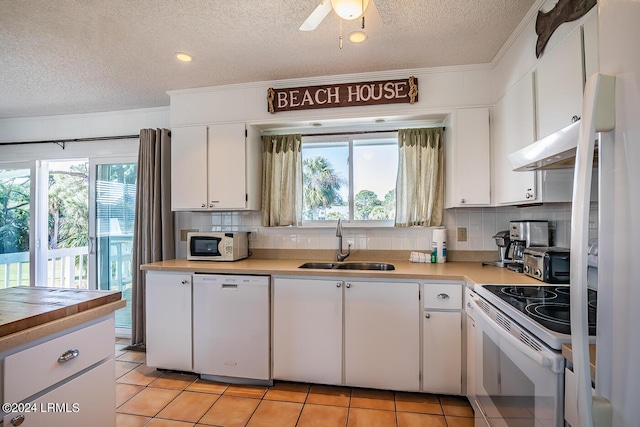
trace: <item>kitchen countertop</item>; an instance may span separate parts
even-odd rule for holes
[[[26,286],[9,288],[0,290],[0,352],[87,321],[106,315],[126,305],[120,291],[105,291],[36,287],[30,287]]]
[[[595,383],[596,363],[596,345],[589,345],[590,361],[590,368],[591,378]],[[562,356],[570,362],[573,363],[572,344],[563,344],[562,349]]]
[[[390,261],[396,268],[390,271],[317,269],[301,269],[297,266],[309,261],[320,262],[325,261],[314,259],[248,259],[232,262],[198,261],[188,261],[184,259],[176,259],[163,261],[142,265],[140,269],[150,271],[171,271],[231,274],[272,275],[293,275],[339,277],[356,277],[425,280],[447,280],[464,281],[470,284],[478,283],[509,284],[540,284],[542,283],[523,274],[513,272],[505,268],[490,266],[482,266],[482,262],[451,262],[439,264],[423,263],[414,263],[407,261]],[[367,262],[389,262],[372,259]]]

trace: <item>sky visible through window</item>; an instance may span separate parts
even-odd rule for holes
[[[357,196],[361,191],[372,191],[380,202],[384,203],[390,191],[394,191],[396,186],[398,156],[397,137],[369,137],[365,138],[356,136],[342,136],[320,142],[303,142],[303,162],[320,156],[325,159],[335,175],[343,181],[337,192],[342,199],[343,205],[329,203],[326,210],[322,209],[307,214],[305,219],[324,220],[335,220],[338,214],[345,219],[349,219],[349,185],[353,185],[353,195]],[[354,205],[354,219],[393,219],[393,213],[389,213],[385,218],[380,218],[381,213],[366,214],[366,218],[362,218],[362,209]],[[349,182],[349,142],[353,143],[353,176]],[[305,192],[305,211],[309,212],[310,198],[309,194]],[[315,173],[320,174],[316,169]]]

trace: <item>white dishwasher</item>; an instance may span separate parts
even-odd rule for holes
[[[269,276],[252,276],[196,274],[193,277],[193,333],[194,371],[200,373],[203,379],[221,380],[240,382],[270,381],[270,325]]]

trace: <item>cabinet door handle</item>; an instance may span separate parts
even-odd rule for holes
[[[346,288],[350,288],[351,286],[351,284],[350,283],[346,283],[345,286]]]
[[[449,295],[445,293],[441,293],[437,295],[437,299],[441,300],[445,300],[449,298]]]
[[[204,204],[203,202],[201,205],[202,208],[205,208],[206,206],[205,202]]]
[[[341,282],[336,282],[336,287],[339,288],[341,287]]]
[[[14,426],[18,426],[22,425],[25,420],[25,419],[24,415],[20,414],[21,415],[17,415],[11,419],[11,425]]]
[[[462,204],[466,203],[466,199],[462,198],[460,201],[461,205]]]
[[[186,280],[182,280],[181,283],[181,284],[185,285],[183,284],[189,284],[189,281],[185,279]]]
[[[66,352],[59,356],[58,361],[60,363],[64,363],[71,360],[75,358],[79,355],[79,350],[75,349],[71,349],[66,351]]]
[[[425,313],[425,318],[428,319],[431,317],[430,313]]]

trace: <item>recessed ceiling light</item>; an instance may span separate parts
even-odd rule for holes
[[[322,125],[322,124],[318,122],[314,122],[309,124],[313,127],[321,127]]]
[[[186,53],[182,52],[178,52],[174,54],[178,60],[182,62],[191,62],[193,59],[194,58],[190,55]]]
[[[354,31],[350,33],[349,32],[348,39],[353,43],[361,43],[367,40],[368,35],[363,31],[357,30],[359,31]]]
[[[375,119],[374,122],[377,123],[382,123],[386,122],[386,119],[382,118],[377,118],[379,119]]]

